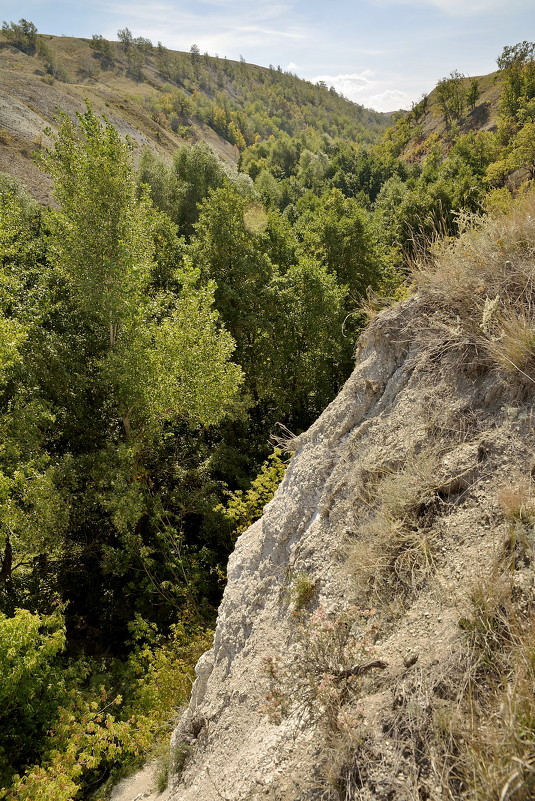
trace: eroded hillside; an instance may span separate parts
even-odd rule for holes
[[[97,114],[104,114],[123,136],[129,136],[138,154],[148,146],[161,161],[169,162],[175,149],[185,142],[205,141],[225,163],[235,167],[244,148],[281,131],[292,134],[311,126],[332,135],[346,135],[356,140],[373,141],[389,123],[391,116],[366,109],[339,96],[325,87],[315,86],[279,69],[270,69],[201,54],[175,52],[140,38],[121,43],[108,41],[96,34],[91,40],[38,34],[32,42],[9,39],[4,32],[0,36],[0,170],[21,180],[37,200],[50,201],[50,184],[31,160],[33,151],[48,143],[43,131],[47,125],[54,127],[54,117],[60,109],[73,116],[76,111],[83,111],[86,98]]]
[[[295,452],[282,484],[263,516],[239,540],[231,559],[213,647],[200,661],[192,699],[171,744],[175,770],[167,796],[175,801],[357,799],[533,798],[534,785],[533,611],[534,607],[533,535],[535,512],[533,485],[535,351],[533,347],[534,251],[534,198],[524,196],[509,214],[467,231],[457,244],[448,246],[414,276],[419,290],[413,297],[378,315],[359,341],[357,367],[340,394],[309,431],[290,444]]]

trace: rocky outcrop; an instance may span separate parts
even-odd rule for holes
[[[176,767],[167,796],[177,801],[290,801],[337,798],[403,799],[417,797],[440,798],[440,785],[430,760],[415,757],[413,733],[399,724],[399,710],[419,709],[419,726],[431,707],[424,679],[432,675],[435,688],[447,664],[450,674],[463,646],[462,620],[469,612],[471,590],[486,580],[507,537],[508,523],[499,500],[503,488],[529,474],[533,451],[532,384],[504,378],[471,347],[440,347],[421,338],[415,326],[422,315],[422,300],[414,297],[379,315],[359,341],[356,369],[341,392],[312,427],[290,444],[294,453],[281,486],[259,521],[240,537],[228,565],[228,583],[219,612],[213,647],[199,662],[191,702],[173,736],[172,752]],[[386,668],[342,678],[359,661],[386,662]],[[515,574],[515,581],[532,591],[533,575],[527,562]]]

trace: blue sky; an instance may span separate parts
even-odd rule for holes
[[[88,37],[97,32],[114,40],[118,28],[129,27],[135,36],[143,36],[173,49],[188,50],[193,42],[204,52],[236,59],[241,55],[250,63],[279,65],[309,80],[324,80],[351,99],[378,110],[391,110],[409,106],[454,69],[471,76],[487,73],[495,69],[495,61],[504,46],[535,38],[535,0],[330,0],[179,0],[123,0],[78,2],[74,0],[1,0],[0,18],[10,21],[24,17],[33,21],[40,32]]]

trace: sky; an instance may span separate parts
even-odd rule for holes
[[[454,70],[473,77],[496,70],[496,60],[504,46],[535,38],[535,0],[329,0],[152,0],[86,0],[0,0],[0,18],[9,21],[23,17],[34,22],[39,32],[88,38],[97,33],[116,40],[118,28],[128,27],[135,36],[142,36],[176,50],[188,50],[195,42],[203,52],[266,66],[273,64],[313,82],[322,80],[350,99],[381,112],[409,107]]]

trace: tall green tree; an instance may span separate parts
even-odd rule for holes
[[[138,198],[129,156],[129,147],[109,123],[100,121],[89,108],[78,119],[78,127],[64,114],[53,149],[43,159],[54,178],[59,210],[51,213],[50,257],[66,283],[86,328],[87,356],[100,357],[101,376],[113,396],[127,435],[131,434],[131,417],[135,418],[138,429],[175,416],[203,424],[214,424],[224,413],[225,399],[231,397],[239,376],[239,370],[228,363],[233,344],[226,332],[217,329],[214,314],[209,311],[213,287],[195,291],[195,276],[184,273],[182,280],[183,291],[177,298],[167,295],[151,297],[151,278],[155,254],[154,233],[159,217],[145,195]],[[201,370],[190,369],[194,353]]]
[[[174,168],[178,186],[174,203],[174,211],[173,218],[179,227],[179,232],[189,238],[193,232],[193,227],[199,216],[199,205],[208,195],[210,191],[224,186],[228,181],[221,163],[209,147],[203,143],[197,143],[191,146],[183,146],[176,151],[174,158]]]
[[[2,565],[21,578],[12,583],[14,602],[32,592],[36,607],[45,602],[39,576],[50,576],[49,589],[70,602],[67,613],[70,633],[90,627],[94,648],[125,637],[127,623],[137,608],[167,625],[181,606],[201,541],[187,541],[180,499],[191,476],[197,473],[204,432],[229,414],[241,380],[241,369],[231,362],[234,343],[213,307],[215,287],[211,281],[200,283],[199,275],[186,264],[169,265],[172,252],[180,253],[175,227],[138,189],[130,161],[130,146],[105,119],[98,119],[89,107],[73,121],[61,114],[52,147],[41,159],[53,178],[58,208],[47,212],[47,263],[34,270],[34,284],[27,293],[33,324],[11,332],[14,368],[21,381],[16,395],[8,397],[1,425],[10,428],[12,444],[0,483],[0,524],[8,534]],[[13,258],[22,262],[28,246],[17,212],[10,211],[0,229],[5,265]],[[162,592],[162,583],[173,578],[177,592]],[[190,460],[185,470],[176,462],[188,451]],[[155,592],[161,605],[150,604]]]
[[[333,189],[314,202],[310,210],[302,215],[298,225],[298,230],[302,240],[302,249],[304,253],[313,253],[327,269],[337,276],[339,283],[348,287],[355,301],[364,296],[368,287],[378,287],[381,281],[383,264],[377,238],[370,215],[354,199],[345,197],[339,189]]]
[[[12,21],[8,23],[4,20],[2,24],[2,34],[16,47],[28,53],[34,53],[37,43],[37,28],[34,23],[23,18],[16,23]]]

